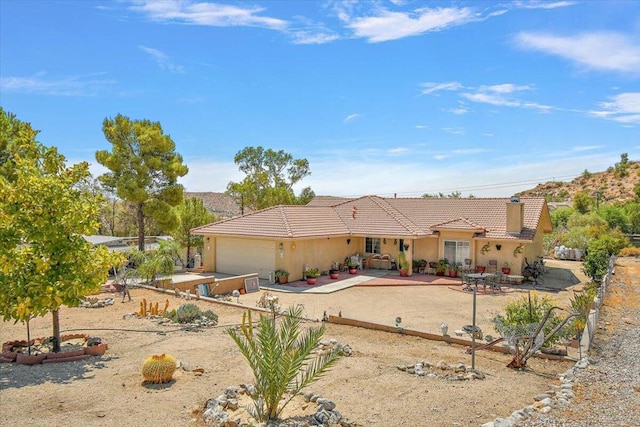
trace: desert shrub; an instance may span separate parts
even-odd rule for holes
[[[632,246],[627,247],[623,248],[619,251],[618,255],[622,257],[640,257],[640,248]]]
[[[201,318],[202,317],[202,313],[200,309],[197,305],[192,303],[188,303],[180,306],[177,310],[175,316],[173,320],[178,323],[191,323]]]
[[[523,296],[517,300],[507,303],[503,308],[505,313],[496,315],[493,320],[495,330],[503,336],[509,335],[512,330],[542,321],[547,312],[554,306],[553,300],[546,296],[540,296],[534,291],[527,296]],[[559,316],[556,311],[551,315],[544,328],[544,332],[545,336],[555,327],[563,321],[564,317]],[[550,338],[544,345],[546,347],[554,344],[564,335],[560,333]]]
[[[172,310],[164,312],[163,317],[171,319],[174,319],[176,316],[176,311],[177,310],[173,309]]]
[[[207,310],[203,312],[202,311],[202,316],[216,323],[217,325],[218,319],[218,315],[213,312],[212,310]]]

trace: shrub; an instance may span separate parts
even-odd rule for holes
[[[544,296],[540,297],[535,291],[530,293],[528,297],[524,296],[514,301],[507,303],[504,307],[505,314],[498,314],[493,318],[494,329],[504,337],[510,336],[513,330],[520,328],[524,331],[528,325],[539,323],[550,309],[554,306],[552,298]],[[545,336],[555,327],[560,324],[564,319],[557,314],[553,312],[544,328],[544,332]],[[560,334],[556,334],[547,341],[544,345],[546,347],[554,344],[563,336]]]
[[[197,320],[202,317],[202,313],[197,305],[192,303],[188,303],[180,306],[177,310],[175,316],[173,320],[178,323],[191,323]]]
[[[640,257],[640,248],[632,246],[628,247],[626,247],[621,249],[618,254],[619,256],[624,257]]]
[[[202,316],[212,321],[216,324],[218,323],[218,315],[217,315],[211,310],[207,310],[203,312],[202,311]]]

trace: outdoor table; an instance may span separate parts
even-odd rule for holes
[[[488,278],[492,278],[496,276],[494,273],[471,273],[466,275],[469,279],[473,280],[477,288],[478,284],[481,284],[486,287],[485,279]]]

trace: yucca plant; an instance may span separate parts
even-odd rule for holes
[[[238,346],[253,372],[255,379],[255,393],[252,397],[254,404],[254,408],[249,409],[250,414],[259,422],[277,419],[284,408],[299,391],[322,376],[341,356],[334,350],[321,354],[315,354],[314,350],[324,335],[325,327],[311,328],[301,331],[302,306],[288,307],[280,321],[268,316],[260,315],[260,319],[255,329],[252,322],[251,309],[244,313],[240,329],[228,329],[227,332]],[[288,392],[288,397],[283,399]]]

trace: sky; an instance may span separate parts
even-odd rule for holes
[[[121,114],[133,120],[147,119],[161,124],[165,134],[170,135],[190,172],[180,181],[188,191],[224,192],[229,182],[243,180],[233,157],[247,146],[278,150],[309,161],[311,174],[294,188],[310,187],[317,195],[406,197],[459,192],[464,196],[505,197],[548,181],[569,181],[584,172],[604,171],[627,152],[630,160],[640,160],[640,1],[414,1],[410,0],[242,1],[166,0],[129,1],[0,0],[0,106],[40,131],[39,142],[56,147],[72,163],[89,160],[94,176],[107,171],[95,162],[95,151],[112,148],[102,133],[103,120]]]

